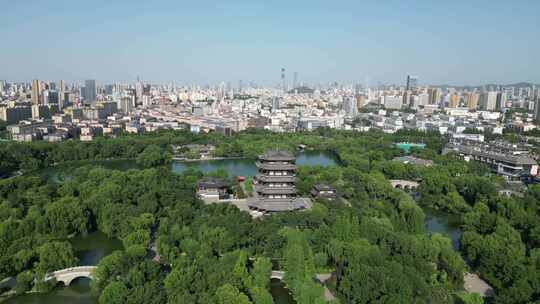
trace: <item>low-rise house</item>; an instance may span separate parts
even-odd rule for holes
[[[205,178],[197,183],[197,196],[204,201],[208,203],[211,202],[216,202],[221,200],[225,200],[230,198],[229,189],[229,184],[225,181],[221,179],[213,178]]]
[[[327,184],[321,184],[314,184],[310,193],[315,198],[322,198],[330,200],[334,200],[338,197],[337,190],[333,187],[332,187]]]

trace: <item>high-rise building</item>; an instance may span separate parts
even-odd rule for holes
[[[363,95],[360,94],[356,96],[357,108],[359,109],[365,106],[367,102],[366,97],[367,96]]]
[[[142,81],[138,78],[137,82],[135,86],[135,90],[136,102],[139,103],[142,99],[143,92],[144,88],[144,85]]]
[[[507,97],[507,96],[506,92],[500,92],[497,94],[496,103],[496,110],[500,110],[499,111],[506,107]]]
[[[403,98],[402,105],[407,107],[411,107],[413,106],[412,101],[413,103],[412,95],[411,91],[407,90],[408,91],[405,91],[402,98]]]
[[[285,92],[287,90],[286,86],[285,77],[285,68],[282,68],[281,71],[281,75],[282,87]]]
[[[134,96],[125,96],[127,97],[122,97],[120,100],[118,107],[123,113],[127,114],[132,112],[135,106],[135,103]]]
[[[84,96],[84,101],[86,104],[95,105],[96,103],[97,98],[96,93],[96,84],[95,80],[86,80],[85,83],[84,93],[83,98]]]
[[[434,104],[438,104],[440,100],[440,90],[437,88],[429,88],[428,90],[429,100],[428,102],[430,105]]]
[[[453,94],[450,96],[449,103],[448,107],[451,108],[455,108],[459,107],[461,96],[457,94]]]
[[[418,83],[419,79],[418,76],[414,76],[408,75],[407,78],[406,89],[407,91],[416,89],[418,87]]]
[[[351,97],[345,97],[343,101],[343,109],[348,117],[355,117],[358,115],[358,111],[357,102],[355,98]]]
[[[497,94],[498,93],[494,91],[490,91],[488,92],[484,92],[480,94],[479,103],[482,110],[492,111],[496,110]]]
[[[272,112],[277,112],[275,111],[279,110],[280,104],[280,102],[278,98],[274,96],[273,98],[272,96]]]
[[[32,92],[31,97],[32,105],[36,105],[40,104],[40,96],[41,94],[40,81],[35,79],[32,82]]]
[[[540,124],[540,98],[537,98],[535,104],[535,120],[537,124]]]
[[[416,107],[421,106],[423,107],[429,104],[429,94],[427,93],[422,93],[418,95],[418,103],[415,105]]]
[[[394,109],[398,110],[402,108],[403,102],[403,97],[401,96],[382,96],[382,102],[384,106],[384,108],[389,109]]]
[[[474,92],[473,93],[469,93],[465,95],[465,102],[469,110],[474,110],[478,108],[479,99],[480,95],[478,93]]]
[[[64,80],[60,80],[59,84],[58,93],[58,103],[59,109],[62,109],[65,105],[65,85]]]

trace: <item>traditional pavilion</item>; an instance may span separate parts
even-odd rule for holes
[[[254,179],[254,197],[248,200],[248,208],[263,212],[274,212],[307,209],[311,208],[312,204],[308,198],[302,198],[297,196],[295,184],[296,170],[295,157],[290,153],[283,151],[269,151],[264,154],[259,156],[256,164],[258,172]]]

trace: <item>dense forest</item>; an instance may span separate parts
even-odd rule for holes
[[[271,269],[285,271],[284,281],[297,303],[324,303],[322,287],[312,279],[317,273],[334,273],[328,285],[340,303],[483,303],[481,298],[463,293],[463,271],[477,271],[495,290],[494,303],[540,303],[540,186],[530,186],[523,197],[502,197],[498,193],[501,180],[476,162],[466,163],[451,155],[439,155],[445,139],[438,134],[406,131],[391,135],[378,132],[363,133],[322,129],[311,133],[278,134],[257,130],[245,131],[228,138],[215,134],[195,134],[171,131],[87,142],[70,141],[62,143],[3,143],[0,147],[0,174],[6,177],[0,181],[0,277],[16,276],[18,294],[31,289],[44,291],[53,287],[41,280],[46,273],[78,264],[68,239],[75,235],[97,230],[122,240],[125,250],[117,251],[101,260],[92,284],[100,293],[99,303],[273,303],[269,288]],[[204,205],[195,198],[195,184],[204,174],[191,170],[178,175],[167,169],[172,145],[190,143],[216,145],[216,156],[240,156],[252,158],[268,149],[294,150],[300,144],[312,149],[331,151],[337,155],[340,165],[335,167],[300,167],[296,185],[301,193],[307,194],[313,184],[322,182],[335,186],[345,201],[318,200],[310,211],[281,213],[256,219],[228,204]],[[80,167],[63,183],[55,183],[40,176],[39,169],[67,161],[112,158],[133,158],[146,169],[121,172],[94,166]],[[459,216],[463,231],[459,253],[453,249],[450,239],[442,235],[428,233],[424,228],[425,215],[423,209],[436,209]],[[411,154],[435,161],[435,166],[421,168],[392,161],[393,157],[404,154],[392,144],[401,141],[426,143],[426,150],[412,149]],[[390,185],[389,179],[421,180],[417,195],[413,196]],[[159,263],[148,258],[149,249],[155,242],[160,255]]]

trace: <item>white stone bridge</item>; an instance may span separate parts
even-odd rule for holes
[[[54,279],[58,282],[62,282],[65,286],[69,286],[74,279],[81,278],[86,278],[93,279],[93,272],[98,266],[79,266],[77,267],[73,267],[64,269],[49,273],[45,277],[45,281],[48,281]]]
[[[272,271],[270,277],[272,279],[274,279],[283,280],[283,279],[285,272],[283,271]]]
[[[413,191],[417,189],[419,185],[419,183],[415,181],[403,180],[390,180],[392,187],[406,191]]]

